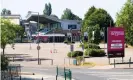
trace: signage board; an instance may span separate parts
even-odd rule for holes
[[[109,27],[108,30],[108,42],[107,46],[108,58],[119,57],[124,57],[124,51],[125,47],[124,46],[125,40],[125,36],[124,29],[122,28],[115,27],[113,28]]]
[[[74,51],[74,46],[72,45],[70,45],[70,50],[73,51]]]

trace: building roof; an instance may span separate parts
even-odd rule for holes
[[[60,20],[57,18],[51,16],[43,15],[39,15],[39,23],[45,24],[50,23],[60,23]],[[38,15],[36,14],[28,14],[27,17],[27,21],[34,21],[38,22]]]
[[[13,14],[9,15],[1,15],[2,18],[6,18],[13,19],[21,19],[21,16],[18,14]]]

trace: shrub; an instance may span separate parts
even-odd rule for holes
[[[64,39],[64,43],[68,43],[68,42],[67,38],[65,41]]]
[[[87,49],[85,52],[86,57],[87,56],[96,57],[100,57],[105,56],[106,52],[105,54],[104,50],[98,49]]]
[[[94,49],[100,49],[100,46],[99,46],[95,44],[90,43],[89,46],[89,48]]]
[[[77,56],[76,59],[79,65],[80,65],[83,60],[83,57],[81,56]]]
[[[1,70],[7,70],[7,69],[9,62],[8,58],[3,55],[1,55]]]
[[[74,56],[74,58],[78,56],[83,56],[83,52],[81,51],[72,51],[74,52],[70,52],[66,55],[69,57],[71,57],[71,54],[73,58]]]
[[[89,43],[84,43],[84,48],[87,49],[89,48],[94,49],[100,49],[100,46],[92,43],[87,44]],[[83,44],[80,44],[80,46],[81,48]]]

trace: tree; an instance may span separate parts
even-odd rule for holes
[[[50,2],[49,4],[45,4],[45,9],[43,10],[43,14],[50,16],[52,12],[52,8]]]
[[[7,70],[7,69],[9,62],[8,58],[6,57],[4,56],[6,55],[1,55],[1,70]]]
[[[126,43],[127,43],[131,45],[133,45],[133,2],[132,4],[131,0],[127,0],[127,1],[119,13],[117,13],[116,25],[119,27],[123,27],[125,29],[126,35],[125,33]]]
[[[17,25],[16,24],[15,31],[17,35],[17,37],[20,37],[21,39],[21,43],[24,36],[25,31],[24,27]]]
[[[98,9],[93,6],[90,8],[89,9],[85,15],[85,18],[84,18],[81,30],[82,30],[82,35],[84,31],[85,33],[86,29],[86,28],[90,27],[95,28],[96,25],[99,25],[99,28],[101,32],[105,31],[105,36],[104,34],[105,38],[105,41],[107,41],[107,27],[111,26],[110,25],[110,22],[112,27],[114,26],[114,22],[112,18],[107,12],[108,11],[103,10],[105,9],[98,8]],[[101,40],[103,40],[102,38]]]
[[[73,14],[71,10],[67,8],[64,10],[63,16],[62,14],[61,19],[76,20],[83,20],[77,16],[78,15]]]
[[[1,13],[1,15],[11,15],[11,11],[4,8]]]
[[[9,21],[10,20],[5,19],[1,19],[1,47],[3,50],[3,54],[6,52],[4,51],[7,44],[11,44],[15,42],[14,41],[16,37],[16,27],[19,27],[17,26]]]

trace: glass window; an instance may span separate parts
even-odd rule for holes
[[[68,25],[68,29],[77,29],[77,25]]]

